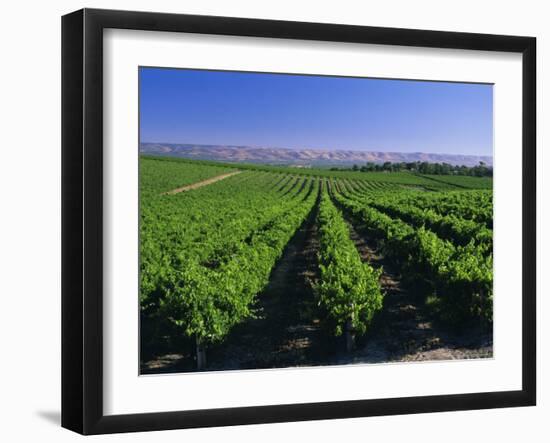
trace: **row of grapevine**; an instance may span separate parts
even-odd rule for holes
[[[238,181],[237,176],[227,180],[223,186],[217,184],[182,195],[156,197],[143,202],[141,231],[142,281],[142,297],[146,297],[151,291],[147,290],[150,285],[157,286],[155,271],[162,271],[162,267],[180,267],[190,259],[205,263],[213,261],[216,251],[228,251],[231,243],[241,241],[253,230],[266,224],[274,217],[299,203],[307,191],[302,186],[283,178],[284,183],[273,186],[274,177],[266,174],[249,181]],[[282,194],[293,191],[287,198],[282,198]]]
[[[254,230],[263,226],[276,216],[300,204],[312,185],[305,187],[290,178],[283,178],[283,183],[277,183],[282,178],[275,175],[263,173],[255,178],[243,181],[241,176],[250,173],[242,173],[220,182],[183,194],[162,196],[156,195],[142,199],[140,235],[141,257],[141,289],[140,296],[142,308],[154,307],[164,292],[162,288],[170,269],[179,269],[191,260],[204,264],[219,262],[216,256],[221,253],[228,253],[236,248],[235,244],[243,240]]]
[[[397,202],[392,198],[392,194],[382,193],[375,194],[370,193],[365,195],[360,198],[361,202],[375,208],[388,215],[394,218],[398,218],[418,228],[424,226],[433,231],[442,238],[450,241],[457,245],[465,246],[471,242],[484,248],[486,256],[492,253],[493,238],[493,234],[492,230],[487,228],[485,224],[458,217],[454,214],[442,215],[431,209],[424,209],[420,208],[413,202]],[[347,195],[353,195],[353,193],[348,193],[346,188]]]
[[[492,229],[493,215],[493,209],[492,192],[483,190],[470,190],[466,191],[438,192],[434,193],[416,192],[412,191],[389,194],[394,204],[410,204],[424,210],[431,210],[442,215],[453,215],[457,217],[485,224],[490,229]]]
[[[321,196],[317,220],[320,246],[318,254],[319,266],[319,280],[315,287],[321,309],[336,335],[346,332],[347,349],[352,350],[354,333],[364,334],[367,330],[376,311],[381,310],[383,298],[379,281],[381,270],[375,270],[367,263],[363,263],[353,242],[350,238],[348,228],[339,210],[335,207],[330,198],[328,193],[325,189]]]
[[[280,257],[285,246],[311,210],[318,193],[318,184],[311,179],[263,173],[248,180],[236,180],[245,172],[211,185],[183,194],[151,197],[144,202],[144,216],[152,217],[142,223],[141,256],[141,305],[148,315],[168,319],[181,335],[196,339],[198,365],[203,365],[205,361],[204,345],[222,340],[234,326],[251,315],[255,296],[266,286],[272,268]]]
[[[379,202],[374,202],[370,205],[393,217],[397,217],[408,223],[416,227],[425,226],[443,238],[452,241],[454,244],[464,246],[471,242],[482,247],[486,255],[492,254],[493,240],[493,231],[489,229],[483,224],[474,221],[461,218],[454,215],[442,215],[430,209],[424,210],[418,208],[412,204],[406,205],[393,205],[380,198]]]
[[[458,188],[469,189],[492,189],[493,181],[492,177],[481,177],[458,175],[436,175],[418,174],[418,176],[424,178],[432,180],[438,184],[450,185]]]
[[[390,187],[383,189],[375,189],[371,187],[365,187],[361,181],[344,179],[338,179],[338,183],[343,183],[349,191],[361,196],[365,194],[373,194],[369,191],[386,191],[385,195],[395,203],[413,204],[421,209],[430,209],[442,214],[451,214],[458,217],[485,223],[489,226],[492,222],[493,215],[492,210],[493,204],[492,191],[488,190],[459,190],[428,192],[429,187],[423,186],[416,189],[410,185],[405,185]]]
[[[442,315],[447,321],[458,324],[472,317],[482,318],[488,322],[492,322],[492,300],[493,288],[492,255],[486,256],[484,249],[470,243],[465,246],[455,246],[450,242],[442,239],[433,232],[422,227],[416,229],[399,219],[395,219],[352,197],[336,192],[333,195],[337,202],[357,220],[361,222],[370,236],[380,241],[384,254],[400,264],[404,275],[415,281],[418,287],[419,281],[428,284],[437,295],[441,303]]]
[[[423,188],[446,190],[451,189],[456,189],[455,185],[448,183],[435,181],[428,177],[424,177],[410,172],[368,172],[336,170],[331,170],[324,168],[301,168],[289,166],[275,166],[259,164],[233,163],[224,163],[212,161],[199,160],[195,160],[180,158],[158,157],[146,155],[142,155],[140,159],[145,160],[155,159],[158,162],[162,162],[178,164],[190,165],[196,168],[201,168],[214,166],[232,169],[237,168],[241,170],[259,171],[277,174],[289,174],[313,177],[319,179],[330,178],[347,179],[360,181],[368,183],[372,186],[376,186],[380,184],[389,185],[395,188],[395,185],[416,186]],[[471,179],[469,185],[474,188],[477,180],[480,184],[479,188],[485,188],[489,179],[473,177],[465,177]]]

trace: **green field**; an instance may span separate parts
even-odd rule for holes
[[[156,165],[162,175],[169,175],[168,170],[179,164],[185,170],[185,165],[192,165],[195,169],[198,165],[208,171],[210,167],[259,171],[275,173],[282,173],[309,176],[319,178],[336,178],[358,180],[374,183],[383,183],[395,186],[399,185],[432,190],[437,189],[459,189],[467,185],[462,184],[462,179],[471,188],[486,188],[488,183],[492,183],[492,179],[473,177],[447,177],[441,180],[434,180],[442,176],[425,176],[404,172],[367,172],[345,171],[331,171],[327,169],[291,167],[249,164],[223,163],[219,162],[192,160],[181,158],[150,156],[142,156],[147,165]],[[167,162],[168,166],[164,163],[161,167],[159,162]],[[199,174],[197,170],[192,174]]]
[[[142,365],[162,355],[179,355],[177,370],[210,369],[210,354],[213,369],[332,364],[335,360],[324,348],[333,348],[359,358],[361,346],[381,335],[384,324],[392,329],[395,341],[405,341],[405,333],[393,324],[392,309],[400,304],[399,295],[405,293],[408,303],[418,307],[431,322],[451,331],[492,330],[492,236],[492,178],[447,176],[423,176],[405,172],[360,172],[222,163],[142,156],[140,160],[140,288]],[[238,173],[201,186],[201,182],[233,172]],[[194,187],[169,196],[166,192],[189,185]],[[227,354],[246,355],[236,364]],[[261,345],[270,351],[250,357]],[[267,337],[250,340],[250,331]],[[284,337],[286,345],[273,345]],[[308,332],[296,333],[298,326]]]

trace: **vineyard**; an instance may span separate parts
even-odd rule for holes
[[[361,172],[219,163],[144,156],[140,157],[140,292],[141,372],[146,373],[316,365],[452,358],[476,358],[492,356],[493,285],[492,179],[485,177],[431,176],[402,172]]]

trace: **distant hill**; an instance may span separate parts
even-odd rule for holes
[[[236,162],[257,163],[275,165],[289,165],[307,167],[347,166],[369,162],[379,163],[388,162],[408,162],[423,161],[433,163],[448,163],[454,165],[476,166],[481,161],[491,167],[493,163],[492,156],[455,155],[447,154],[384,152],[319,149],[297,149],[239,146],[181,144],[161,143],[141,143],[140,152],[146,154],[173,156],[194,159],[228,162]]]

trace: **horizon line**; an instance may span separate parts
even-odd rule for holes
[[[273,146],[267,146],[239,144],[219,144],[199,143],[175,142],[143,141],[139,141],[139,144],[178,145],[205,146],[225,147],[244,148],[267,149],[271,149],[302,150],[333,151],[341,151],[365,153],[377,153],[400,154],[422,154],[448,156],[477,157],[487,157],[494,158],[493,154],[470,154],[433,152],[419,151],[410,151],[412,152],[402,151],[366,150],[341,148],[330,148],[308,147],[293,148],[289,147]]]

